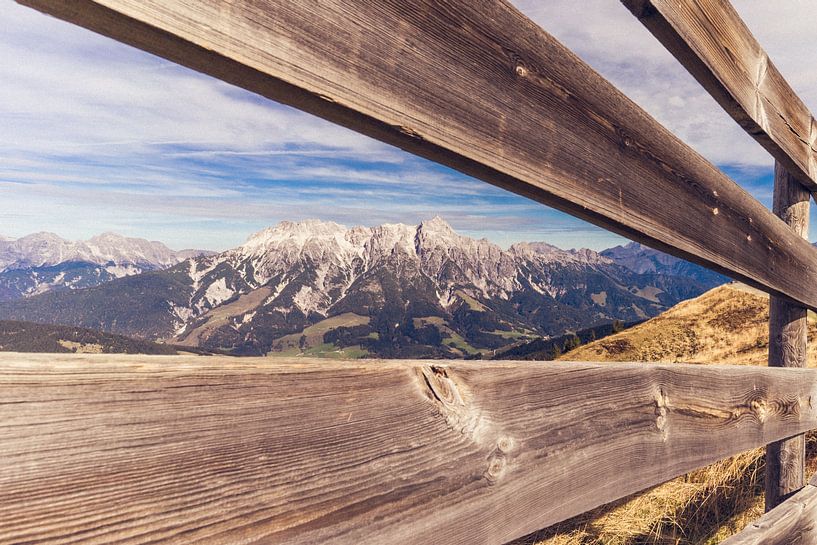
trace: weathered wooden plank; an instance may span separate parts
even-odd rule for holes
[[[807,310],[803,307],[777,297],[772,296],[770,300],[769,335],[769,366],[806,368],[808,331]],[[765,506],[767,512],[804,487],[805,482],[805,435],[800,435],[766,445]],[[796,233],[806,239],[808,235],[810,194],[778,161],[775,166],[773,205],[774,212]]]
[[[4,355],[0,357],[0,538],[2,543],[259,543],[394,543],[499,544],[716,460],[817,426],[817,372],[812,370],[719,366],[513,362],[326,361],[176,357]]]
[[[817,544],[817,487],[810,484],[803,489],[763,516],[749,525],[741,532],[724,541],[720,545],[812,545]]]
[[[73,0],[21,0],[26,4],[274,99],[292,105],[547,204],[650,245],[710,267],[765,290],[817,309],[817,284],[800,280],[817,276],[817,252],[729,178],[679,140],[543,30],[502,0],[326,0],[318,3],[295,0]]]
[[[728,0],[621,0],[630,10],[689,71],[730,115],[801,182],[812,191],[817,190],[817,123],[808,109],[780,73]]]

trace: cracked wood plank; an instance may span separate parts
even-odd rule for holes
[[[717,460],[817,426],[817,370],[723,366],[519,362],[363,361],[335,362],[294,359],[1,354],[0,371],[0,543],[61,544],[233,543],[368,544],[393,543],[500,544]]]
[[[780,73],[728,0],[621,0],[625,5],[687,69],[729,114],[802,184],[812,192],[817,191],[817,123],[808,109]]]
[[[679,140],[552,37],[507,3],[499,0],[326,0],[318,3],[295,0],[73,0],[19,0],[25,4],[426,157],[680,257],[697,262],[769,292],[817,309],[817,284],[801,279],[817,277],[817,251],[719,170]]]

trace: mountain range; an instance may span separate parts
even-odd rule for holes
[[[104,233],[85,241],[69,241],[49,232],[41,232],[14,239],[0,236],[0,301],[14,300],[56,289],[79,289],[95,286],[114,279],[141,273],[147,271],[164,269],[194,256],[213,253],[199,250],[173,251],[160,242],[122,236],[115,233]]]
[[[219,254],[190,256],[172,252],[152,254],[146,250],[120,257],[100,250],[96,262],[87,256],[62,263],[19,256],[18,263],[51,267],[83,262],[104,269],[129,264],[142,270],[81,289],[53,289],[0,303],[0,318],[70,325],[194,347],[225,350],[235,354],[291,354],[398,357],[480,357],[524,339],[553,336],[616,320],[631,322],[654,316],[680,301],[695,296],[728,279],[634,243],[598,253],[590,250],[564,250],[542,242],[516,244],[505,250],[484,239],[478,240],[457,234],[443,219],[435,218],[415,226],[400,224],[350,228],[324,221],[283,222],[252,235],[244,244]],[[81,243],[90,248],[104,248],[99,244]]]

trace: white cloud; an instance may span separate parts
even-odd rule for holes
[[[85,238],[104,229],[166,241],[172,246],[224,248],[242,241],[248,233],[283,219],[328,218],[350,225],[402,221],[410,224],[440,213],[465,233],[489,237],[504,244],[524,239],[544,239],[566,246],[606,247],[621,240],[588,224],[411,156],[399,150],[298,111],[277,104],[5,0],[0,0],[0,181],[4,201],[0,213],[0,234],[20,235],[45,228],[72,238]],[[744,169],[749,179],[772,164],[766,153],[737,126],[617,0],[517,0],[521,8],[711,161]],[[794,87],[813,106],[817,100],[817,67],[810,57],[810,34],[817,25],[812,1],[784,3],[740,2],[736,5]],[[768,194],[767,187],[753,187],[755,195]]]
[[[123,46],[111,40],[51,19],[7,0],[2,0],[2,22],[0,28],[0,119],[6,129],[0,133],[0,144],[6,149],[34,152],[90,154],[106,156],[151,151],[158,146],[178,144],[203,150],[223,150],[231,152],[258,152],[288,146],[338,151],[385,160],[402,160],[394,149],[316,118],[253,96],[225,84]]]

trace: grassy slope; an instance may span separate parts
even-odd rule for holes
[[[681,303],[659,316],[620,333],[578,348],[565,355],[562,359],[580,361],[639,361],[658,362],[723,363],[749,365],[766,365],[768,345],[768,297],[739,285],[727,285],[713,289],[699,297]],[[817,339],[817,328],[810,314],[809,341]],[[809,351],[809,365],[817,367],[817,352]]]
[[[696,471],[642,493],[590,512],[522,540],[517,544],[564,545],[703,545],[715,544],[743,528],[763,513],[763,449],[756,449]],[[718,363],[766,365],[768,342],[768,297],[738,284],[716,288],[697,298],[681,303],[660,316],[617,334],[573,350],[561,358],[565,360]],[[810,472],[817,466],[817,442],[810,436],[808,446]],[[817,327],[810,319],[809,335],[810,349],[817,334]],[[817,366],[817,351],[809,349],[809,366]]]
[[[170,355],[178,353],[175,347],[138,339],[76,327],[16,321],[0,321],[0,351],[18,352],[65,353],[126,353],[131,354]]]
[[[306,328],[302,332],[284,336],[274,342],[276,349],[266,354],[271,357],[300,356],[324,357],[340,359],[351,359],[362,358],[369,353],[365,350],[358,346],[339,349],[333,344],[323,343],[324,334],[337,327],[351,327],[368,324],[371,318],[349,312],[323,320]]]

